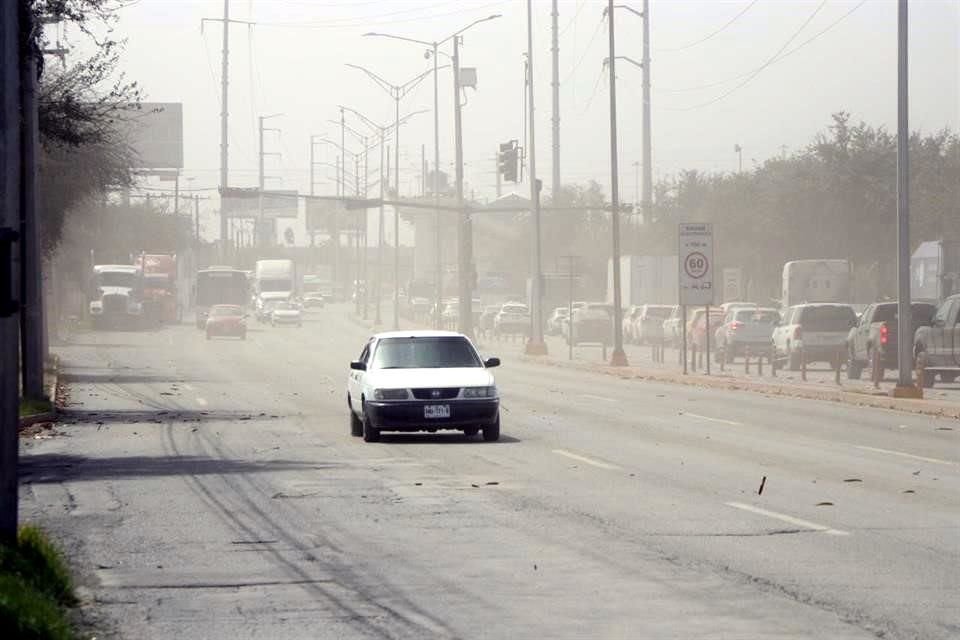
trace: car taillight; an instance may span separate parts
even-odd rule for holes
[[[743,327],[743,323],[739,321],[732,321],[730,327],[731,325],[731,329],[735,331]]]
[[[802,335],[801,326],[796,326],[798,327],[795,327],[793,338],[796,340],[800,340]]]
[[[885,323],[880,326],[880,343],[883,345],[887,345],[889,338],[889,331],[888,327]]]

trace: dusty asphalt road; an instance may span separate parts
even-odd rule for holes
[[[269,329],[253,323],[248,341],[207,340],[188,324],[151,333],[108,332],[77,334],[72,345],[60,348],[71,395],[61,437],[25,444],[22,459],[22,518],[42,523],[74,550],[94,599],[119,636],[130,638],[955,638],[960,636],[960,423],[812,401],[640,382],[507,360],[497,373],[503,399],[503,440],[489,444],[452,435],[389,436],[373,445],[350,436],[344,397],[346,363],[358,354],[366,332],[348,321],[341,309],[315,313],[303,329]]]

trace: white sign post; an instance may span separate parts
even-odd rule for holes
[[[679,275],[679,302],[682,308],[682,342],[683,372],[687,374],[687,306],[707,306],[704,320],[706,324],[706,352],[705,356],[708,376],[710,372],[710,340],[709,307],[714,301],[713,229],[711,223],[680,223],[678,235],[679,245],[678,257]],[[696,360],[692,366],[696,367]]]
[[[714,304],[713,229],[710,223],[679,223],[679,304],[700,306]]]

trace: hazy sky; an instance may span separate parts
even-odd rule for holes
[[[896,2],[892,0],[651,0],[653,167],[655,177],[687,168],[714,171],[736,170],[735,142],[743,146],[744,166],[805,144],[830,123],[830,113],[843,109],[872,124],[896,127]],[[526,2],[470,0],[231,0],[231,17],[259,23],[253,27],[234,23],[230,36],[230,182],[236,186],[256,185],[256,115],[283,112],[269,124],[283,132],[267,136],[267,148],[283,155],[267,160],[268,187],[309,189],[309,134],[340,134],[328,120],[338,117],[337,103],[349,105],[384,123],[393,118],[393,100],[361,72],[344,63],[362,64],[396,84],[411,79],[430,65],[419,45],[361,35],[372,30],[427,40],[441,39],[478,18],[499,12],[503,17],[478,25],[463,35],[462,66],[478,68],[478,89],[469,91],[464,112],[464,141],[467,181],[480,197],[493,194],[496,143],[523,136],[523,55],[526,51]],[[128,40],[122,68],[145,89],[149,101],[184,102],[186,177],[194,177],[193,187],[214,187],[218,184],[221,24],[199,20],[222,17],[222,0],[142,0],[122,12],[117,31]],[[559,1],[560,47],[561,170],[563,182],[595,180],[609,188],[609,77],[602,67],[608,44],[603,0]],[[931,131],[947,126],[957,129],[960,118],[960,4],[955,0],[911,0],[911,128]],[[534,1],[534,66],[538,174],[549,188],[551,167],[550,1]],[[633,163],[641,157],[641,70],[621,61],[617,69],[622,194],[632,201],[635,185]],[[433,120],[430,113],[417,116],[401,130],[401,182],[406,192],[418,185],[421,143],[432,162]],[[440,71],[440,164],[452,174],[453,147],[452,78],[449,69]],[[621,10],[616,15],[617,54],[640,60],[642,52],[641,19]],[[428,79],[401,102],[401,113],[433,107],[432,82]],[[332,193],[334,170],[318,166],[318,193]],[[333,163],[335,149],[318,147],[318,160]]]

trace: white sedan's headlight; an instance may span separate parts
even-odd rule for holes
[[[463,389],[463,398],[493,398],[497,397],[497,390],[496,386],[486,386],[484,387],[467,387]]]
[[[406,400],[409,396],[407,389],[375,389],[373,394],[375,400]]]

